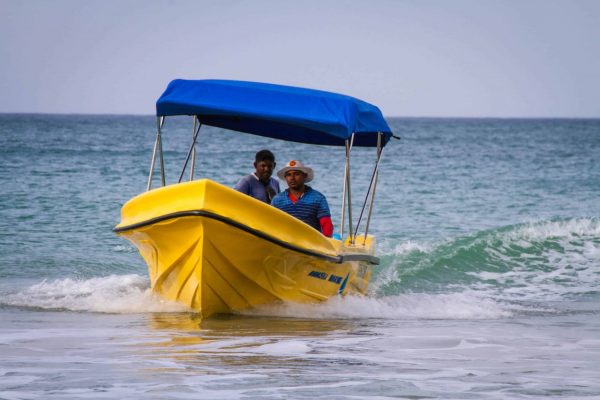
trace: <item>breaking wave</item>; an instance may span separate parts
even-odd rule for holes
[[[326,302],[314,305],[285,304],[253,310],[244,314],[307,318],[467,319],[483,319],[507,317],[524,310],[529,311],[548,301],[579,299],[600,294],[600,220],[596,218],[573,219],[545,221],[503,227],[449,240],[439,243],[398,242],[383,252],[381,265],[376,268],[372,281],[370,296],[333,298]],[[135,274],[80,279],[66,278],[38,283],[16,292],[4,294],[0,304],[7,306],[109,313],[188,312],[184,306],[162,300],[150,292],[148,278]]]
[[[382,256],[383,264],[373,281],[372,290],[376,297],[382,297],[407,293],[448,293],[469,290],[497,300],[542,301],[553,301],[598,295],[600,291],[600,218],[578,218],[563,220],[555,220],[508,226],[446,241],[436,244],[400,244]]]
[[[187,311],[184,306],[163,300],[150,292],[148,279],[134,274],[128,275],[114,275],[83,280],[69,278],[38,283],[12,294],[7,294],[1,302],[5,305],[21,307],[62,310],[99,312],[104,313],[123,313],[172,312]]]

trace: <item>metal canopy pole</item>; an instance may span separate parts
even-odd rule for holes
[[[163,162],[162,157],[161,134],[161,128],[164,121],[164,117],[157,117],[157,134],[153,150],[150,169],[147,186],[147,192],[151,189],[152,180],[153,176],[157,152],[160,147],[161,154],[161,168],[163,185],[164,187],[164,170],[162,162]],[[161,122],[161,118],[163,119]]]
[[[197,129],[194,134],[192,143],[187,155],[183,168],[179,177],[178,183],[180,183],[182,179],[188,164],[191,155],[194,148],[195,148],[195,144],[198,136],[198,134],[202,125],[201,123],[198,123]]]
[[[351,136],[351,140],[346,139],[345,142],[345,165],[343,185],[342,202],[341,218],[340,227],[340,239],[343,240],[344,228],[346,204],[346,195],[350,196],[349,190],[350,186],[349,184],[350,164],[350,152],[353,144],[354,134]],[[350,224],[349,222],[350,230],[350,238],[352,235],[351,210],[351,203],[349,201],[349,214]]]
[[[344,226],[345,219],[346,197],[346,193],[347,187],[346,187],[348,171],[349,167],[349,142],[346,138],[345,145],[345,154],[346,156],[345,161],[345,165],[343,182],[342,205],[341,213],[340,232],[340,239],[343,240]]]
[[[195,167],[196,156],[195,141],[194,141],[192,153],[192,160],[190,174],[190,181],[192,181],[194,177],[194,173]],[[196,136],[195,135],[197,122],[198,120],[197,116],[193,116],[193,126],[192,137]]]
[[[377,159],[374,178],[372,180],[373,189],[372,191],[367,220],[363,242],[363,247],[366,243],[367,237],[371,218],[375,195],[378,177],[378,173],[379,165],[381,159],[382,149],[381,145],[382,137],[382,133],[378,131],[377,148]]]
[[[346,141],[347,146],[347,150],[346,157],[347,157],[346,164],[347,168],[346,179],[347,197],[348,207],[348,219],[349,237],[351,240],[351,244],[355,244],[352,239],[353,238],[352,221],[352,211],[351,192],[351,188],[350,165],[350,153],[352,149],[355,135],[353,133],[350,140],[349,147]]]
[[[151,162],[147,185],[147,190],[148,192],[151,188],[152,179],[154,170],[156,155],[157,150],[158,146],[159,137],[157,133],[157,136],[154,145]]]
[[[165,117],[160,117],[157,119],[158,129],[158,139],[159,151],[160,161],[161,173],[161,177],[162,187],[166,186],[165,179],[164,161],[163,156],[162,141],[161,130],[165,120]]]
[[[372,207],[372,196],[370,197],[371,193],[374,193],[375,188],[374,184],[376,181],[381,153],[380,147],[381,145],[380,137],[378,131],[377,150],[377,157],[375,165],[370,182],[363,204],[357,224],[355,230],[354,241],[360,228],[360,224],[367,204],[367,202],[371,201],[369,209],[369,218]],[[367,226],[366,230],[368,230],[368,222]]]

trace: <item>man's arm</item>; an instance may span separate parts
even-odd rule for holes
[[[331,219],[331,215],[327,200],[326,200],[325,196],[322,196],[319,206],[317,217],[319,220],[322,234],[330,238],[333,234],[333,224]]]
[[[323,235],[328,237],[332,237],[334,228],[333,225],[331,218],[331,217],[326,216],[328,217],[323,217],[319,220],[321,228],[321,231]]]

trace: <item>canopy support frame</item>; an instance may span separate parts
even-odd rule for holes
[[[353,235],[352,228],[352,211],[351,194],[350,171],[350,155],[353,145],[355,134],[353,133],[350,139],[345,139],[345,165],[343,185],[342,202],[341,218],[340,227],[340,236],[341,240],[343,240],[346,209],[346,198],[348,205],[348,218],[349,236],[351,239]]]
[[[178,184],[179,182],[180,184],[184,174],[191,156],[195,149],[195,145],[197,140],[198,135],[203,124],[199,122],[199,117],[198,120],[198,125],[196,130],[196,123],[194,122],[194,127],[195,131],[193,136],[193,140],[189,150],[182,170],[178,180]],[[196,122],[197,115],[195,119]],[[193,163],[192,166],[193,168]]]
[[[148,192],[151,188],[155,165],[157,152],[159,153],[162,186],[165,187],[165,178],[164,163],[162,145],[162,140],[161,129],[164,124],[165,118],[164,116],[160,116],[156,118],[157,128],[157,134],[153,150],[150,169],[149,174],[147,186],[147,190]]]
[[[358,221],[355,231],[355,234],[352,242],[354,245],[356,238],[367,202],[369,203],[369,207],[367,216],[367,220],[365,230],[363,241],[363,246],[365,245],[367,238],[372,212],[376,190],[377,183],[378,177],[378,172],[381,159],[382,152],[382,148],[381,144],[382,140],[382,133],[378,132],[377,142],[376,161],[368,189],[365,198]]]
[[[192,146],[193,148],[191,157],[192,157],[190,173],[190,181],[193,181],[195,169],[196,161],[196,154],[195,141]],[[193,117],[193,124],[192,137],[194,137],[195,136],[196,128],[198,122],[198,118],[195,114]]]

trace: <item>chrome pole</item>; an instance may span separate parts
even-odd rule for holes
[[[348,218],[349,236],[351,240],[352,246],[354,243],[353,237],[352,222],[352,211],[351,192],[351,188],[350,165],[350,153],[352,149],[354,140],[355,134],[353,133],[350,140],[350,144],[347,153],[347,167],[346,182],[347,188],[348,210]]]
[[[150,169],[147,186],[147,191],[151,190],[151,186],[154,169],[156,157],[156,154],[158,147],[160,133],[160,129],[157,130],[157,135],[155,141],[151,160],[151,164]],[[157,121],[157,125],[158,127],[158,123]]]
[[[361,209],[357,225],[355,229],[354,236],[354,241],[358,233],[364,212],[368,202],[372,199],[371,194],[374,188],[373,184],[375,180],[378,169],[380,157],[380,150],[379,152],[380,144],[379,135],[378,137],[377,158],[368,189],[366,193],[362,208]]]
[[[190,174],[190,181],[192,181],[194,177],[195,164],[196,158],[195,141],[194,141],[192,153],[192,158]],[[193,116],[193,128],[192,137],[194,138],[196,132],[197,116]]]
[[[341,215],[340,230],[340,238],[343,242],[343,237],[345,217],[346,201],[347,182],[347,178],[349,166],[349,141],[350,140],[346,139],[345,144],[345,166],[343,182],[342,205]]]
[[[163,157],[162,140],[161,132],[162,126],[163,126],[165,121],[165,117],[164,116],[157,119],[158,131],[158,133],[157,137],[159,148],[160,163],[161,169],[161,178],[163,188],[166,184],[165,183],[165,178],[164,161]]]
[[[191,146],[189,150],[182,170],[178,180],[178,183],[180,183],[182,179],[186,169],[193,150],[194,149],[198,134],[201,128],[202,124],[199,122],[197,129],[193,137],[193,140]]]
[[[381,145],[382,133],[378,131],[377,148],[377,158],[375,170],[375,173],[372,184],[373,185],[367,220],[366,224],[364,237],[363,242],[363,247],[366,243],[367,237],[371,218],[375,195],[378,177],[378,173],[379,165],[381,159],[382,149]]]

